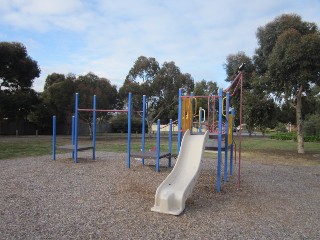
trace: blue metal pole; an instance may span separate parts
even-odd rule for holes
[[[229,118],[229,100],[230,96],[228,91],[226,94],[226,105],[225,128],[225,153],[224,170],[224,182],[227,182],[228,178],[228,136]]]
[[[75,163],[79,162],[77,161],[78,151],[78,111],[79,99],[79,95],[80,94],[76,93],[75,98],[75,121],[74,132],[75,136],[74,143],[74,163]]]
[[[130,161],[131,153],[131,119],[132,103],[132,95],[130,92],[128,95],[128,135],[127,139],[128,143],[127,144],[127,166],[129,169],[131,165]]]
[[[199,110],[199,123],[198,132],[200,132],[201,134],[202,130],[202,107],[200,107]]]
[[[169,140],[168,151],[170,155],[169,156],[168,163],[168,167],[171,167],[172,163],[171,161],[172,155],[171,157],[172,153],[172,119],[170,119],[169,130]]]
[[[159,172],[160,170],[160,119],[158,119],[157,122],[157,139],[156,154],[156,171]]]
[[[181,99],[182,93],[182,88],[179,89],[178,107],[178,137],[177,150],[177,154],[179,155],[181,143],[182,135],[182,97]]]
[[[92,145],[93,149],[92,151],[93,157],[92,157],[94,161],[96,158],[96,95],[94,95],[93,98],[93,113],[92,126],[93,124],[92,131]]]
[[[222,108],[222,99],[223,91],[220,87],[219,92],[219,105],[218,128],[218,153],[217,172],[217,192],[220,192],[221,186],[221,165],[222,155],[221,151],[222,145]]]
[[[233,140],[230,147],[230,175],[234,174],[233,173],[233,146],[234,148]],[[235,112],[233,108],[231,111],[232,117],[233,115],[232,120],[233,121],[229,124],[232,124],[232,129],[234,124],[234,116]],[[232,130],[232,140],[233,138],[233,129]]]
[[[145,151],[145,127],[146,111],[146,95],[143,95],[143,104],[142,125],[142,139],[141,150],[143,155],[144,155]],[[144,165],[145,164],[144,160],[145,160],[143,156],[142,160],[142,164]],[[149,131],[151,131],[150,129]]]
[[[193,118],[194,110],[193,99],[194,93],[192,92],[190,93],[191,101],[191,114],[190,118],[191,116],[191,122],[190,120],[191,127],[189,124],[190,133],[194,132],[193,131]]]
[[[75,131],[74,133],[75,129],[75,117],[73,114],[72,119],[72,145],[74,145],[75,141]]]
[[[75,117],[73,114],[72,119],[72,144],[74,147],[75,141]],[[74,148],[72,151],[72,158],[73,160],[75,156],[74,155]]]
[[[53,116],[52,121],[52,159],[55,160],[56,160],[56,116]]]

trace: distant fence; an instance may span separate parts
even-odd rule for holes
[[[51,127],[45,128],[40,128],[37,124],[30,122],[21,120],[17,121],[12,121],[4,120],[0,122],[0,135],[49,135],[53,133]],[[57,134],[66,135],[71,134],[71,124],[57,124]],[[109,123],[97,123],[96,130],[96,134],[103,134],[111,131],[111,127]],[[79,121],[79,135],[89,135],[89,128],[86,123]]]
[[[0,135],[31,135],[36,134],[36,130],[38,130],[37,125],[33,123],[25,121],[14,121],[2,120],[4,121],[0,121]]]

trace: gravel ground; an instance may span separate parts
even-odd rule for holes
[[[51,161],[49,156],[0,161],[0,239],[320,239],[320,167],[269,165],[242,161],[242,183],[241,190],[236,189],[236,175],[230,178],[228,183],[223,185],[220,193],[215,192],[215,160],[205,159],[199,179],[191,196],[187,201],[185,211],[179,216],[166,215],[153,212],[149,209],[154,206],[154,194],[158,186],[171,171],[163,166],[160,173],[155,172],[154,161],[147,161],[147,166],[141,166],[138,161],[133,160],[131,169],[126,168],[126,154],[97,152],[97,161],[90,160],[90,153],[80,153],[81,158],[79,164],[74,164],[67,154],[59,154],[57,161]]]

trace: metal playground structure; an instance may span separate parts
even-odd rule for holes
[[[201,162],[204,150],[217,150],[217,158],[216,187],[217,192],[221,192],[221,178],[226,183],[229,176],[233,175],[233,164],[237,163],[238,177],[237,181],[238,189],[240,189],[242,128],[240,128],[238,147],[235,143],[233,136],[235,113],[235,109],[230,106],[230,99],[238,92],[240,96],[238,107],[240,127],[242,124],[242,99],[243,65],[241,65],[237,74],[229,87],[225,90],[219,89],[218,95],[201,96],[187,95],[183,95],[182,89],[179,89],[178,112],[177,161],[172,171],[157,189],[153,211],[178,215],[183,211],[186,199],[191,193],[195,183],[199,175]],[[168,151],[160,152],[160,118],[157,122],[157,137],[156,151],[145,151],[145,142],[146,104],[146,96],[144,95],[142,99],[142,110],[137,111],[133,111],[132,107],[132,94],[128,93],[128,104],[126,110],[106,109],[97,109],[96,104],[96,95],[93,96],[93,109],[87,109],[79,108],[79,96],[77,92],[75,95],[75,113],[72,119],[72,145],[56,147],[56,117],[53,116],[52,160],[56,159],[56,148],[72,151],[72,157],[77,164],[78,160],[78,151],[82,151],[92,149],[92,159],[95,159],[96,143],[96,112],[111,112],[115,113],[120,112],[128,114],[127,157],[127,167],[131,168],[131,157],[140,158],[144,166],[146,158],[156,160],[156,171],[160,172],[160,159],[164,158],[168,158],[168,167],[171,167],[172,149],[172,121],[170,118],[169,129],[169,138]],[[78,139],[78,118],[79,112],[92,112],[92,145],[86,146],[79,144]],[[141,151],[137,152],[131,152],[131,124],[133,112],[137,112],[141,114],[142,122],[142,128]],[[206,101],[207,106],[198,106],[201,101]],[[221,156],[224,151],[224,162]],[[237,159],[237,148],[238,150],[238,162]]]

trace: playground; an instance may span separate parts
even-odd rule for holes
[[[233,131],[235,111],[230,105],[230,99],[240,87],[240,126],[242,119],[242,74],[240,71],[231,86],[224,91],[220,89],[218,95],[203,96],[185,95],[179,89],[177,132],[173,140],[172,118],[167,126],[169,130],[166,136],[161,135],[160,120],[158,118],[154,146],[148,149],[145,131],[146,95],[142,101],[142,110],[133,110],[129,92],[127,109],[123,110],[97,108],[94,94],[92,109],[79,107],[79,94],[75,95],[75,113],[72,119],[72,132],[68,145],[61,144],[61,138],[56,133],[56,116],[52,120],[52,155],[0,160],[1,220],[0,224],[1,238],[28,239],[165,239],[318,239],[320,235],[319,224],[320,191],[318,182],[320,169],[318,152],[312,154],[309,164],[289,155],[292,160],[288,166],[285,162],[269,161],[277,150],[274,146],[271,153],[267,151],[265,155],[244,155],[247,159],[243,162],[242,155],[243,134],[240,128],[239,135],[235,137]],[[99,151],[96,140],[96,112],[124,112],[128,114],[128,133],[123,141],[127,151],[114,152],[121,141],[113,139],[111,151]],[[87,112],[92,115],[92,143],[78,136],[78,112]],[[131,129],[131,116],[134,112],[142,115],[142,133],[137,146],[138,133],[134,138]],[[197,103],[201,98],[207,104],[207,108],[198,107]],[[174,150],[173,142],[177,143]]]
[[[147,160],[143,167],[139,161],[132,161],[131,169],[128,169],[124,161],[126,154],[102,152],[98,151],[96,155],[96,161],[91,161],[91,152],[80,152],[79,163],[74,164],[69,153],[57,155],[57,161],[50,161],[50,155],[6,160],[0,160],[0,188],[1,194],[0,217],[0,239],[198,239],[319,239],[320,195],[319,179],[320,165],[306,166],[298,164],[288,165],[271,162],[244,160],[242,164],[242,178],[241,189],[237,190],[237,177],[230,178],[228,183],[223,185],[220,193],[216,192],[214,183],[216,160],[204,158],[202,170],[184,211],[179,217],[150,211],[154,203],[155,190],[171,171],[163,163],[159,173],[155,171],[155,160]]]

